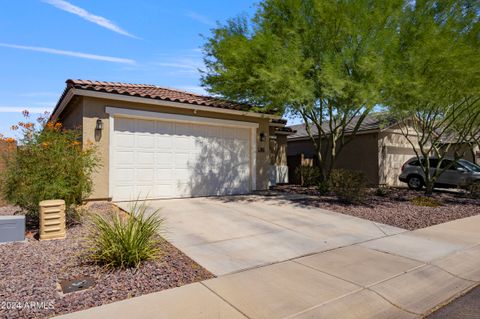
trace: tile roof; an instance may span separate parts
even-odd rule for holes
[[[387,114],[382,112],[376,112],[368,115],[360,125],[358,132],[374,130],[380,130],[384,128],[389,127],[396,123],[396,120],[391,117],[387,116]],[[288,139],[291,139],[309,137],[304,124],[300,124],[296,125],[288,126],[288,127],[297,132],[288,136]],[[347,134],[352,133],[358,120],[361,116],[355,116],[352,120],[347,126],[345,131]],[[317,129],[313,124],[311,128],[314,136],[319,134],[318,133]],[[329,132],[328,123],[324,123],[323,127],[324,127],[325,132]]]
[[[69,89],[71,88],[123,95],[167,101],[191,104],[232,110],[245,111],[250,111],[252,107],[246,104],[241,104],[213,97],[201,95],[184,91],[145,84],[136,84],[117,82],[111,82],[84,80],[74,80],[70,79],[66,81],[67,85],[64,93],[57,104],[58,107]]]

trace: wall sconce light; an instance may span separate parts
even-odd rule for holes
[[[103,123],[101,119],[100,118],[96,120],[95,133],[94,138],[95,136],[95,141],[98,142],[101,140],[102,133],[103,127]]]
[[[266,141],[266,137],[265,133],[261,132],[263,133],[260,133],[259,138],[260,136],[260,141],[263,142],[264,142]]]
[[[96,128],[94,128],[98,131],[104,130],[103,129],[103,123],[101,119],[97,119],[96,124]]]

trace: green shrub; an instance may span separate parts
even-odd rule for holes
[[[97,214],[91,216],[92,224],[87,239],[86,256],[89,261],[112,268],[123,268],[139,267],[142,261],[151,260],[158,258],[161,251],[159,247],[160,240],[159,233],[163,226],[164,220],[158,216],[158,210],[147,214],[147,206],[144,202],[141,205],[135,204],[128,216],[122,217],[119,211],[108,217]]]
[[[437,207],[442,206],[440,202],[435,199],[431,197],[419,196],[418,196],[411,199],[410,200],[411,203],[417,206],[433,207],[433,208]]]
[[[365,198],[366,188],[366,182],[365,177],[363,172],[357,171],[352,171],[344,169],[333,169],[330,175],[330,181],[331,189],[340,200],[351,203],[357,202],[362,200]]]
[[[296,168],[295,173],[297,179],[301,185],[302,186],[315,186],[319,183],[321,175],[320,169],[318,167],[304,166],[300,166]]]
[[[63,129],[60,123],[46,122],[40,117],[37,129],[34,123],[21,123],[12,127],[20,131],[21,138],[17,150],[10,155],[6,162],[6,167],[2,177],[2,191],[8,201],[23,208],[32,219],[38,223],[38,205],[41,200],[62,199],[66,202],[67,211],[71,209],[72,205],[81,204],[83,199],[90,193],[92,186],[91,175],[98,162],[94,146],[81,145],[81,131]]]
[[[319,181],[317,184],[317,189],[320,194],[321,195],[325,195],[329,193],[331,188],[330,182],[328,181]]]
[[[388,186],[384,185],[379,185],[375,190],[375,195],[380,197],[384,197],[388,195],[390,192],[390,190]]]

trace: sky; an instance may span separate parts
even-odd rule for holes
[[[84,0],[24,0],[20,1],[3,1],[0,13],[0,134],[7,136],[15,135],[9,128],[22,119],[21,111],[27,108],[34,116],[45,111],[52,111],[65,87],[65,82],[68,78],[151,84],[199,93],[206,93],[200,86],[200,76],[198,69],[203,67],[201,48],[212,27],[240,14],[253,15],[257,1],[187,0],[174,1],[160,0],[104,0],[100,1]]]

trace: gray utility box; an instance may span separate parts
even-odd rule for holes
[[[25,216],[21,215],[16,215],[14,216],[0,216],[0,243],[10,242],[17,241],[25,241]]]

